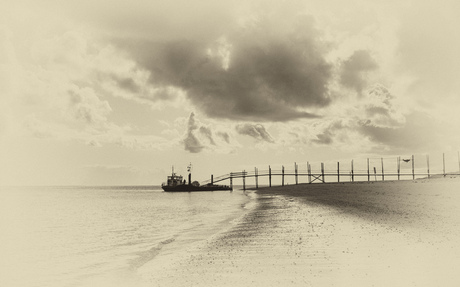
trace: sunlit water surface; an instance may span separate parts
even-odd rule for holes
[[[111,284],[111,280],[120,284],[120,280],[135,276],[136,270],[159,255],[167,248],[168,252],[180,251],[224,228],[231,220],[239,217],[250,199],[241,191],[198,192],[194,193],[165,193],[158,187],[0,187],[0,286],[82,286]]]

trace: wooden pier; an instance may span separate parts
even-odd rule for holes
[[[315,164],[316,169],[313,168],[310,162],[306,162],[303,169],[299,169],[297,161],[293,164],[292,169],[286,169],[283,164],[280,169],[273,169],[270,164],[267,170],[260,170],[256,167],[251,171],[232,172],[218,177],[211,175],[211,179],[200,183],[205,184],[209,183],[214,184],[222,181],[229,180],[229,184],[233,189],[234,179],[242,179],[242,184],[243,190],[246,190],[247,184],[247,179],[254,178],[254,184],[256,189],[260,187],[260,178],[268,178],[268,186],[271,187],[275,178],[279,181],[281,186],[285,186],[287,178],[294,178],[294,184],[301,182],[311,184],[316,182],[320,183],[333,182],[341,183],[345,180],[350,182],[361,181],[366,181],[370,182],[372,178],[371,170],[371,159],[374,164],[373,169],[373,182],[378,180],[377,173],[379,168],[379,177],[381,181],[392,180],[410,179],[414,180],[418,177],[429,177],[433,175],[433,168],[430,172],[430,160],[429,155],[423,155],[426,159],[425,167],[415,163],[416,158],[413,154],[409,157],[403,158],[399,157],[393,158],[367,158],[366,165],[356,170],[357,161],[352,159],[350,162],[350,169],[341,169],[340,161],[335,164],[333,169],[326,169],[326,165],[323,162]],[[437,168],[437,174],[445,177],[447,175],[445,154],[443,152],[442,157],[442,170],[439,162]],[[458,170],[449,172],[449,175],[460,175],[460,153],[457,153],[458,165]],[[390,169],[388,163],[394,162]],[[422,157],[418,155],[417,159]],[[396,165],[393,164],[396,159]],[[385,168],[385,161],[387,165]]]

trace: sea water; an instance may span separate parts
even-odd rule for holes
[[[0,286],[97,286],[134,285],[137,270],[148,263],[152,265],[162,252],[179,253],[225,228],[244,212],[244,207],[251,199],[241,190],[231,191],[168,193],[162,191],[160,187],[0,187]]]

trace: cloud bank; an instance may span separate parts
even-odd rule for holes
[[[271,121],[285,121],[300,118],[312,118],[317,116],[313,113],[307,111],[327,106],[331,102],[328,88],[328,84],[332,77],[331,64],[324,59],[327,49],[315,27],[313,18],[303,15],[281,20],[281,15],[262,16],[249,23],[227,27],[220,32],[221,36],[213,39],[199,37],[191,38],[185,34],[170,39],[159,41],[155,39],[117,39],[117,45],[129,53],[141,67],[150,72],[149,82],[153,87],[163,88],[172,86],[183,90],[192,104],[210,117],[238,120]],[[130,87],[129,83],[125,81],[121,85]]]
[[[17,101],[29,105],[17,113],[19,118],[32,115],[25,123],[27,129],[42,137],[53,135],[52,129],[57,125],[66,125],[77,138],[87,138],[88,144],[98,146],[105,142],[135,143],[129,132],[137,128],[120,123],[113,96],[152,106],[167,103],[183,113],[195,110],[208,117],[226,122],[236,134],[250,136],[262,142],[277,142],[275,123],[271,124],[272,136],[263,127],[264,122],[300,122],[306,126],[305,135],[298,136],[299,142],[317,145],[333,145],[346,139],[348,134],[355,133],[374,142],[391,145],[393,131],[421,128],[409,121],[429,114],[450,119],[458,127],[455,107],[460,103],[458,95],[460,66],[456,52],[460,46],[460,38],[453,27],[459,26],[458,2],[447,0],[445,6],[428,3],[382,4],[359,0],[355,10],[349,11],[339,4],[332,8],[320,1],[311,1],[308,7],[291,2],[221,1],[204,0],[197,3],[181,0],[162,2],[141,0],[135,5],[114,0],[109,10],[107,1],[85,1],[74,2],[50,1],[43,5],[30,0],[13,3],[0,13],[1,19],[7,19],[5,32],[0,33],[0,91],[4,94],[18,94]],[[232,133],[199,124],[190,116],[186,134],[174,144],[182,143],[187,151],[196,153],[233,142]],[[15,120],[0,118],[0,134],[13,129],[6,126]],[[377,81],[392,89],[392,95],[382,87],[371,88]],[[38,20],[43,20],[40,29],[32,26]],[[18,11],[29,12],[20,20]],[[6,107],[12,99],[0,99]],[[399,10],[389,16],[391,10]],[[416,113],[422,109],[428,113]]]

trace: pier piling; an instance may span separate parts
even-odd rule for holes
[[[295,182],[297,186],[298,184],[298,167],[296,163],[294,164],[295,168]]]
[[[282,186],[284,186],[284,166],[282,166]]]
[[[446,176],[445,165],[445,155],[443,152],[443,176],[445,177]]]
[[[351,179],[353,183],[354,181],[354,163],[352,159],[351,161]]]
[[[272,177],[271,168],[269,165],[269,187],[273,186],[272,185]]]
[[[427,153],[426,157],[427,161],[427,175],[429,179],[430,177],[430,167],[429,160],[429,156]]]
[[[382,173],[382,181],[384,181],[384,167],[383,158],[381,158]]]
[[[369,158],[367,158],[367,171],[368,183],[370,180],[370,171]]]
[[[337,162],[337,170],[338,182],[340,182],[340,164],[341,163]]]
[[[324,184],[325,182],[324,167],[324,163],[321,163],[321,170],[322,180]]]

